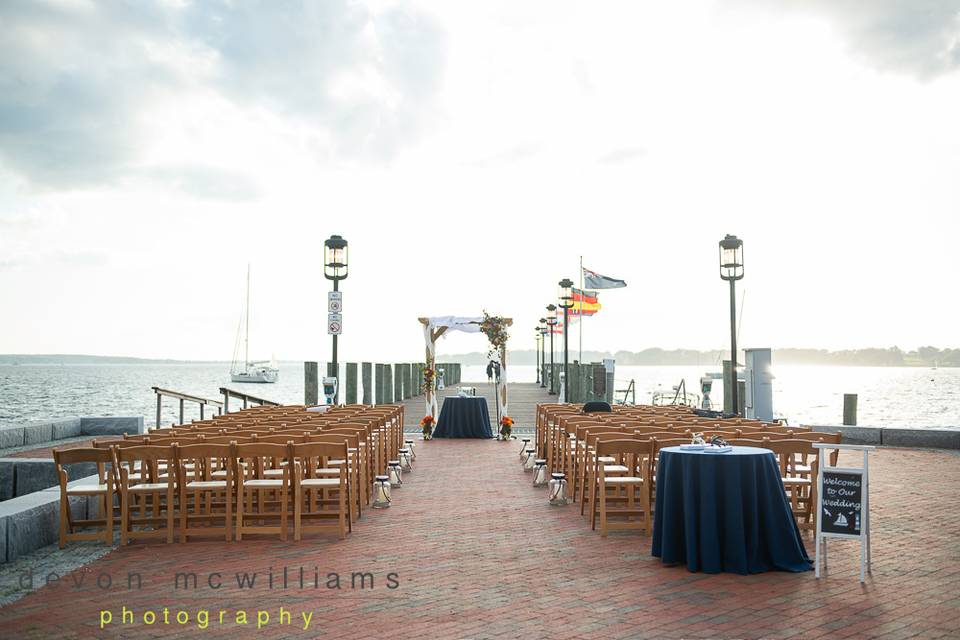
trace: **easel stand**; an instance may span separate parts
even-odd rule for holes
[[[876,447],[863,445],[849,445],[826,443],[812,443],[818,451],[817,516],[815,565],[815,577],[821,577],[821,552],[823,561],[823,569],[827,568],[827,542],[829,538],[859,539],[861,546],[860,583],[865,582],[865,575],[870,569],[870,538],[868,454]],[[843,467],[826,465],[828,458],[824,454],[825,449],[863,451],[862,467]]]

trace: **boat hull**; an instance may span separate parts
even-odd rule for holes
[[[231,375],[232,382],[239,383],[276,383],[278,379],[278,371],[274,370],[258,370],[256,371],[233,373]]]

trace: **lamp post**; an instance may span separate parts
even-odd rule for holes
[[[324,242],[324,277],[333,282],[333,292],[339,291],[339,282],[347,278],[348,274],[348,242],[338,235],[333,235]],[[333,377],[338,378],[338,333],[332,333],[332,361]],[[338,384],[334,400],[334,404],[338,403],[339,389]]]
[[[568,361],[568,339],[569,317],[569,311],[573,306],[573,301],[572,292],[573,282],[566,278],[559,282],[559,302],[564,314],[564,401],[570,403]]]
[[[540,363],[539,359],[541,335],[539,324],[535,329],[535,356],[537,359],[537,378],[536,382],[539,386],[540,382]]]
[[[556,394],[557,392],[555,381],[554,358],[554,346],[553,341],[554,333],[554,329],[558,322],[555,313],[557,307],[550,303],[546,308],[548,312],[547,321],[548,329],[550,337],[551,354],[550,355],[550,394]]]
[[[541,318],[540,321],[539,330],[541,335],[540,348],[540,358],[541,368],[545,370],[545,346],[548,330],[546,318]],[[540,379],[541,381],[540,388],[546,388],[546,374],[544,372]]]
[[[733,415],[739,415],[737,368],[737,345],[736,312],[735,282],[743,278],[744,274],[743,251],[743,242],[735,236],[727,234],[719,243],[720,273],[721,279],[729,282],[730,298],[731,355],[732,381],[731,395]]]

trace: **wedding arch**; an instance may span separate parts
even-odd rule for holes
[[[424,377],[426,404],[426,415],[436,418],[439,412],[439,408],[436,393],[436,378],[434,372],[437,339],[449,331],[461,331],[467,333],[482,333],[487,337],[490,344],[490,356],[495,355],[500,363],[500,375],[496,389],[502,414],[508,415],[506,344],[508,337],[507,327],[512,326],[512,319],[499,316],[491,316],[485,312],[482,317],[462,317],[452,316],[422,317],[418,319],[423,326],[426,351],[426,371]]]

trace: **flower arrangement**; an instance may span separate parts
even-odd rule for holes
[[[501,418],[500,425],[500,435],[503,440],[509,440],[512,432],[512,427],[514,423],[513,419],[506,415]]]
[[[434,422],[434,417],[431,415],[426,415],[420,422],[424,439],[431,439]]]
[[[423,374],[423,392],[432,391],[435,387],[436,373],[435,369],[429,367],[425,367]]]
[[[506,321],[502,316],[491,316],[484,310],[484,319],[480,324],[480,330],[485,334],[495,351],[500,351],[504,348],[509,337]]]

